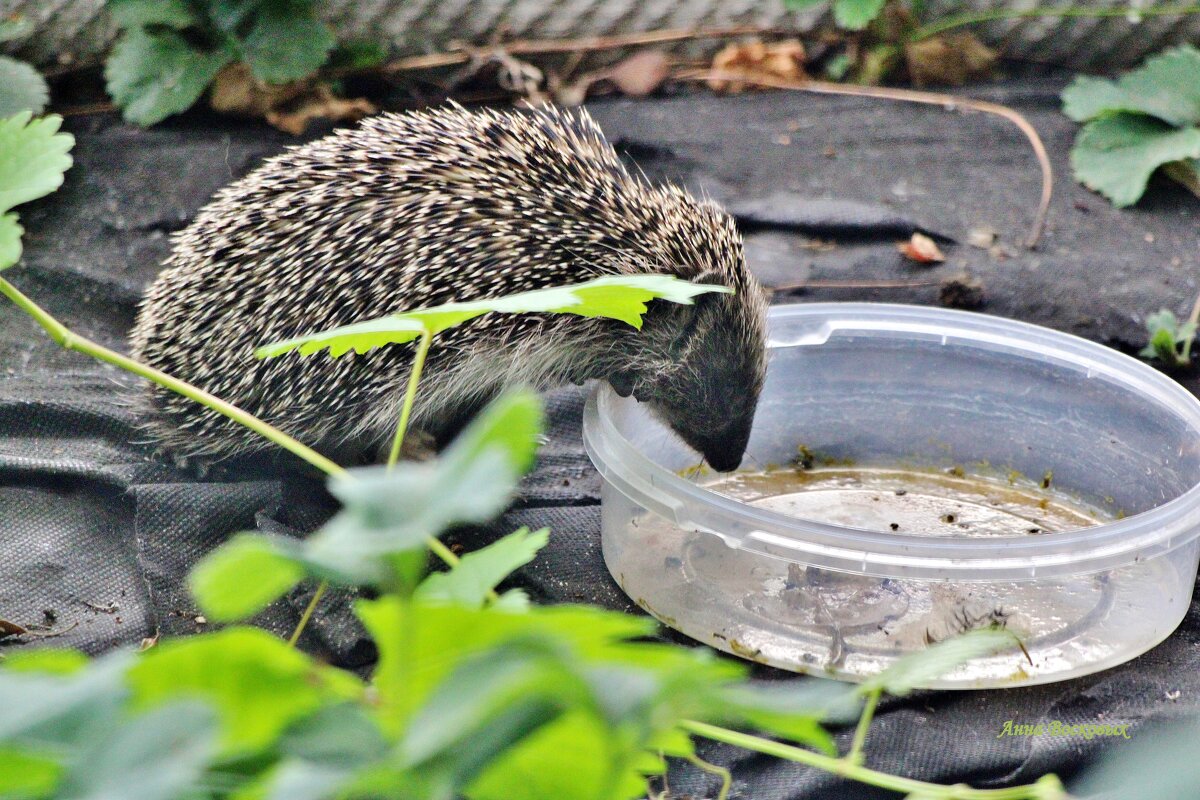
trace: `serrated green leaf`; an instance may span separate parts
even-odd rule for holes
[[[190,589],[205,614],[214,621],[227,622],[245,619],[257,613],[291,589],[304,577],[304,567],[283,553],[266,537],[245,533],[238,535],[202,559],[191,572],[189,578]]]
[[[1014,658],[1014,664],[1026,658],[1019,646],[1019,638],[1010,631],[998,628],[974,630],[950,639],[936,643],[922,651],[905,655],[881,673],[867,679],[859,685],[859,691],[864,694],[880,689],[894,695],[906,694],[914,689],[923,687],[940,678],[972,659],[994,655],[1004,652],[1011,652]]]
[[[729,287],[693,283],[666,275],[632,275],[603,277],[572,286],[556,287],[515,294],[489,300],[445,304],[440,306],[406,312],[266,345],[255,351],[258,358],[270,358],[296,349],[303,355],[311,355],[327,348],[334,358],[352,350],[362,353],[376,347],[415,340],[425,333],[433,335],[488,313],[568,313],[586,317],[603,317],[621,320],[639,329],[649,301],[655,299],[690,305],[697,295],[712,292],[732,293]]]
[[[501,396],[483,410],[435,461],[428,463],[402,463],[391,469],[380,467],[353,470],[350,475],[330,481],[330,490],[343,504],[343,510],[304,542],[304,557],[358,583],[378,586],[393,578],[388,559],[393,554],[414,550],[424,554],[426,537],[439,535],[451,525],[487,522],[506,508],[522,475],[532,463],[542,425],[540,400],[528,391],[515,391]]]
[[[22,111],[28,111],[39,115],[44,109],[49,99],[49,90],[45,80],[38,71],[28,64],[6,56],[0,56],[0,117],[7,117]]]
[[[19,205],[50,194],[61,186],[64,173],[73,164],[69,153],[74,144],[74,136],[58,132],[63,119],[55,114],[32,120],[32,114],[26,110],[0,121],[0,212],[5,212]]]
[[[288,726],[326,704],[332,705],[362,696],[363,687],[351,673],[321,665],[267,632],[249,627],[237,627],[211,634],[164,642],[144,655],[127,673],[135,708],[146,709],[189,695],[210,701],[220,715],[223,731],[221,739],[223,753],[251,752],[273,743]]]
[[[417,589],[416,598],[426,602],[446,602],[475,607],[482,607],[491,591],[514,570],[530,562],[549,541],[549,530],[544,528],[532,533],[523,526],[518,530],[477,551],[463,555],[457,565],[448,571],[430,574]]]
[[[850,30],[860,30],[864,28],[879,15],[887,0],[834,0],[833,8],[835,20],[840,27]]]
[[[7,213],[0,216],[0,271],[5,269],[17,263],[21,256],[23,249],[21,237],[25,231],[18,221],[18,215],[14,213]]]
[[[62,767],[52,756],[15,747],[0,745],[0,798],[7,800],[39,800],[52,794],[59,783],[63,771]]]
[[[259,10],[253,27],[241,43],[242,52],[255,78],[270,84],[281,84],[308,77],[325,64],[336,42],[329,26],[317,18],[312,3],[298,3],[275,0],[263,4]]]
[[[1077,78],[1063,93],[1064,113],[1076,121],[1083,121],[1118,112],[1132,112],[1150,115],[1177,127],[1200,124],[1200,49],[1184,44],[1147,60],[1140,68],[1121,76],[1116,82],[1088,77]]]
[[[1144,192],[1152,173],[1164,164],[1187,158],[1200,158],[1200,128],[1176,129],[1165,123],[1142,115],[1119,113],[1089,122],[1081,131],[1071,152],[1071,160],[1077,180],[1108,197],[1117,208],[1134,204]]]
[[[121,28],[131,28],[160,25],[182,30],[198,22],[186,0],[107,0],[105,6],[114,19]]]
[[[76,757],[63,781],[61,796],[79,800],[112,800],[116,798],[137,798],[141,800],[174,800],[193,788],[217,753],[217,721],[213,709],[198,701],[176,701],[129,719],[113,720],[113,725],[100,736],[84,744],[83,752]]]
[[[125,119],[143,126],[151,125],[191,107],[213,81],[219,71],[235,57],[232,50],[225,45],[208,52],[196,49],[178,32],[167,30],[150,33],[141,28],[133,28],[125,32],[115,45],[105,65],[106,89],[121,110]]]

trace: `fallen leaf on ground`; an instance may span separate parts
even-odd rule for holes
[[[913,233],[910,239],[897,245],[897,249],[905,256],[911,260],[924,264],[945,262],[945,257],[935,242],[929,237],[920,233]]]
[[[210,95],[210,106],[217,112],[264,119],[271,125],[294,135],[301,135],[312,120],[355,121],[378,110],[366,99],[345,99],[336,96],[327,84],[306,80],[279,85],[265,84],[253,78],[247,65],[239,63],[226,66],[216,77]]]
[[[0,619],[0,639],[8,637],[21,635],[27,632],[26,628],[4,619]]]
[[[910,79],[916,86],[937,85],[961,86],[970,81],[990,75],[997,60],[997,54],[971,33],[962,32],[951,34],[935,36],[905,45],[904,54]]]
[[[768,44],[756,39],[745,42],[730,44],[717,53],[711,65],[712,71],[744,78],[748,80],[726,79],[709,79],[708,84],[713,91],[736,93],[743,91],[754,78],[764,78],[774,80],[797,81],[805,79],[805,52],[803,44],[797,38]]]

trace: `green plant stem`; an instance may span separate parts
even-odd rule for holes
[[[329,584],[327,580],[322,580],[315,591],[313,596],[304,611],[288,642],[289,646],[295,647],[303,631],[306,627],[313,614],[318,603],[328,589]]]
[[[390,470],[398,462],[413,406],[415,402],[416,393],[427,355],[432,343],[433,334],[427,331],[422,334],[413,363],[396,431],[387,463]]]
[[[995,21],[1011,19],[1047,17],[1068,18],[1096,18],[1137,16],[1141,17],[1164,16],[1180,16],[1200,13],[1200,5],[1157,8],[1087,8],[1075,6],[1060,8],[1008,9],[951,15],[921,27],[909,34],[908,41],[914,42],[929,38],[954,28]]]
[[[242,425],[297,456],[329,475],[342,475],[347,472],[340,466],[278,429],[235,406],[214,396],[203,390],[91,341],[72,332],[5,279],[0,278],[0,291],[39,324],[57,344],[68,350],[79,352],[118,367],[195,401]]]
[[[722,781],[722,786],[718,793],[716,800],[727,800],[732,786],[732,773],[726,768],[708,762],[693,754],[688,757],[688,761],[698,768],[707,773],[718,776]]]
[[[861,764],[863,760],[863,752],[870,724],[873,719],[875,711],[882,694],[882,688],[876,688],[869,693],[854,734],[849,752],[843,757],[847,762],[857,765]]]
[[[977,789],[969,786],[936,784],[884,773],[851,763],[847,759],[829,756],[771,740],[692,720],[684,720],[679,724],[683,729],[694,735],[783,759],[807,765],[848,779],[905,794],[915,794],[930,800],[1065,800],[1068,796],[1055,776],[1047,775],[1034,784],[996,789]]]
[[[1191,335],[1187,336],[1184,341],[1182,349],[1182,358],[1185,363],[1190,363],[1190,355],[1192,347],[1196,337],[1196,327],[1200,325],[1200,294],[1198,294],[1187,321],[1193,328]]]
[[[242,425],[297,456],[330,476],[343,476],[348,474],[345,469],[278,429],[237,407],[201,389],[151,367],[147,366],[74,333],[5,279],[0,276],[0,293],[7,297],[47,332],[51,339],[65,349],[81,353],[113,365],[197,402]],[[428,537],[429,548],[450,567],[459,564],[459,558],[436,538]],[[323,581],[292,635],[291,641],[297,641],[327,585]]]

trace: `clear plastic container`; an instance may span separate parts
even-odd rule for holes
[[[1088,341],[1021,322],[940,309],[874,304],[801,304],[771,309],[768,377],[740,478],[693,474],[700,459],[641,405],[598,385],[584,417],[584,444],[603,478],[603,555],[615,579],[638,604],[665,624],[711,646],[775,667],[857,681],[876,673],[907,653],[969,628],[1001,623],[1017,634],[1026,650],[977,659],[930,685],[939,688],[1014,686],[1061,680],[1115,666],[1155,646],[1176,628],[1188,609],[1200,554],[1200,402],[1178,384],[1136,360]],[[779,475],[787,491],[768,490]]]

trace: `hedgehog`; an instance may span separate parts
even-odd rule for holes
[[[379,115],[273,157],[221,191],[172,242],[172,253],[141,303],[130,343],[135,358],[231,402],[326,454],[365,463],[376,459],[394,431],[415,345],[395,344],[334,358],[326,353],[259,360],[253,351],[263,344],[416,308],[575,283],[606,275],[653,273],[730,287],[734,293],[705,293],[687,305],[651,300],[641,331],[621,321],[564,315],[487,315],[440,334],[426,364],[410,428],[427,448],[443,445],[483,406],[507,387],[522,385],[541,390],[598,379],[645,405],[718,471],[737,469],[744,455],[765,373],[766,295],[746,267],[741,238],[730,215],[674,186],[653,184],[628,169],[588,113],[556,109],[472,111],[453,105],[430,110]],[[147,424],[160,447],[176,458],[210,464],[270,445],[214,411],[155,387],[148,396]]]

